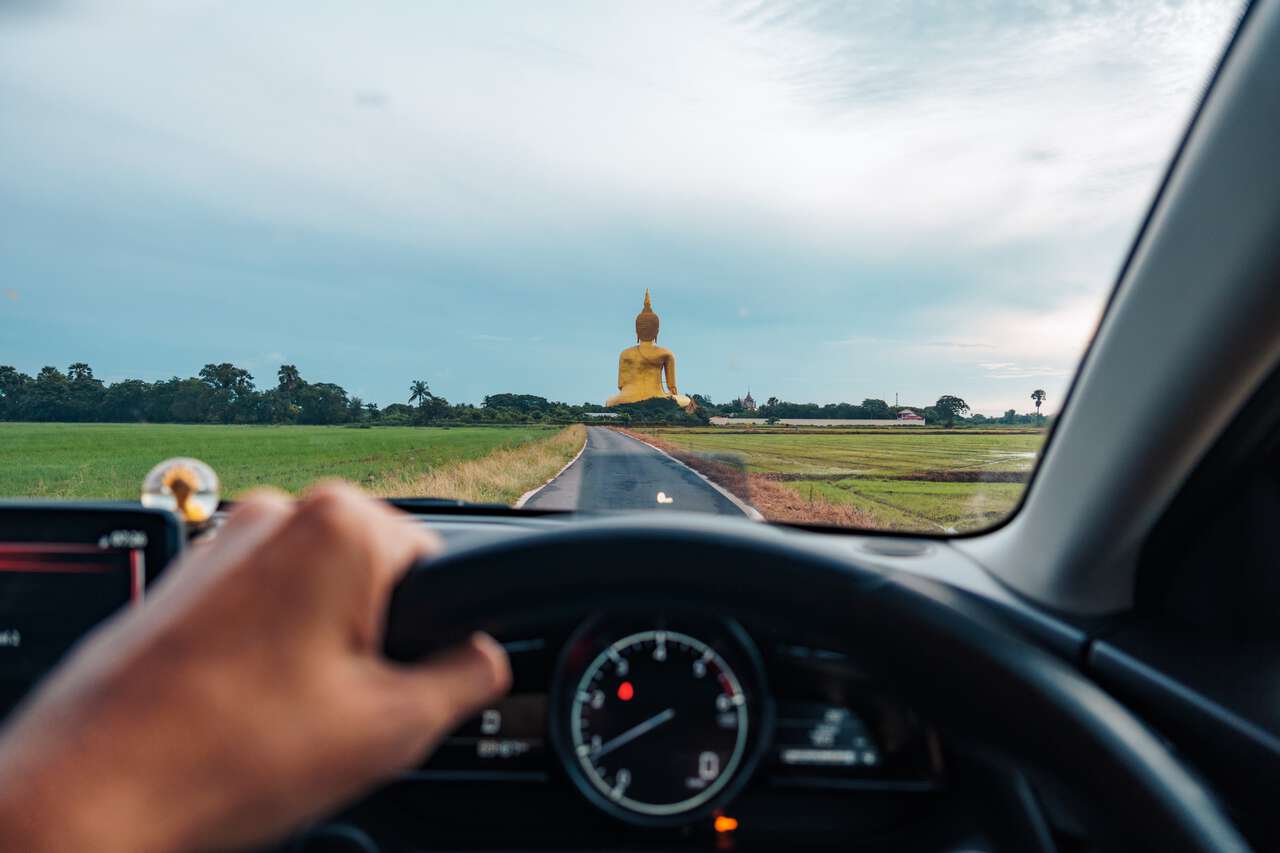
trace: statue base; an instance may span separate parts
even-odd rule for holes
[[[682,405],[674,398],[662,396],[631,403],[618,403],[608,406],[610,410],[627,416],[632,423],[664,423],[694,425],[704,425],[709,422],[707,417],[692,399],[686,398],[688,404]]]

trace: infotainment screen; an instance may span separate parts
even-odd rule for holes
[[[181,530],[176,519],[168,512],[135,508],[105,508],[63,504],[29,505],[0,505],[0,719],[4,718],[42,676],[50,670],[82,636],[119,609],[142,600],[148,582],[159,574],[181,546]]]

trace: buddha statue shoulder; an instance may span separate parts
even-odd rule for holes
[[[623,350],[619,357],[617,394],[607,400],[606,405],[610,406],[660,397],[670,399],[690,412],[695,406],[690,398],[679,393],[676,378],[676,358],[674,353],[657,345],[659,318],[652,308],[649,291],[646,289],[643,308],[635,321],[637,344]]]

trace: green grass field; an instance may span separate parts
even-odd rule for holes
[[[498,448],[515,446],[552,435],[558,430],[543,427],[427,428],[400,427],[353,429],[337,427],[128,424],[0,423],[0,496],[137,499],[144,475],[156,463],[172,456],[194,456],[210,464],[222,479],[224,495],[230,497],[256,486],[271,485],[295,493],[320,478],[338,477],[375,487],[386,479],[409,479],[449,462],[481,457]]]
[[[1026,430],[993,431],[892,429],[876,431],[791,432],[786,430],[725,432],[710,428],[656,430],[655,434],[686,449],[741,466],[748,472],[772,478],[806,498],[850,504],[872,515],[876,527],[914,531],[971,530],[992,525],[1013,510],[1025,487],[1021,480],[1032,471],[1045,434]]]
[[[270,485],[296,493],[320,478],[339,477],[363,484],[376,494],[453,494],[462,487],[433,474],[451,463],[480,459],[501,448],[517,448],[559,432],[551,427],[396,428],[352,429],[342,427],[22,423],[0,423],[0,496],[134,499],[146,471],[165,458],[186,455],[203,459],[218,472],[228,498],[255,486]],[[662,428],[644,431],[687,450],[732,463],[758,478],[765,478],[807,500],[851,505],[871,516],[877,528],[920,531],[973,530],[1003,519],[1018,501],[1044,438],[1042,433],[1023,431],[931,431],[898,429],[874,431],[818,431]],[[581,446],[578,438],[557,449],[518,482],[484,492],[486,499],[509,499],[553,473]],[[494,456],[504,468],[516,468],[515,460]]]

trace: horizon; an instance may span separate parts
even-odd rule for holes
[[[897,402],[890,398],[862,395],[858,399],[838,400],[816,400],[790,399],[770,394],[758,397],[749,389],[741,394],[724,397],[703,394],[698,391],[689,391],[690,395],[699,395],[709,400],[717,407],[742,401],[749,392],[757,406],[763,406],[770,397],[778,397],[779,402],[806,405],[860,405],[864,400],[875,399],[884,401],[889,407],[908,408],[922,410],[933,405],[938,398],[921,403]],[[486,397],[508,394],[519,395],[530,394],[544,399],[551,403],[559,403],[571,406],[604,406],[603,402],[587,400],[581,401],[511,389],[503,391],[492,391],[478,399],[472,400],[455,399],[448,394],[433,386],[430,379],[423,379],[431,388],[431,394],[445,398],[452,405],[466,404],[481,407]],[[250,371],[250,377],[256,391],[261,392],[279,387],[274,371],[286,366],[282,364],[272,371],[271,379],[264,379]],[[327,383],[332,382],[342,387],[351,396],[358,396],[340,382],[323,377],[308,378],[307,373],[301,366],[293,365],[298,368],[299,378],[310,384]],[[199,380],[198,368],[185,376],[178,373],[166,375],[158,379],[142,379],[149,383],[161,382],[176,379],[182,380],[193,379]],[[41,369],[52,366],[65,376],[67,372],[66,366],[44,365],[34,369],[25,369],[19,365],[8,365],[34,379]],[[94,372],[93,377],[107,385],[142,378],[126,376],[108,379],[98,374],[91,363],[85,362]],[[395,400],[385,403],[361,397],[364,404],[375,403],[382,409],[395,404],[411,405],[406,401],[410,394],[406,391],[406,400]],[[970,413],[997,417],[1005,414],[1008,409],[993,413],[975,410]],[[1046,403],[1041,412],[1047,417],[1056,414],[1056,410],[1050,410]],[[214,361],[201,363],[200,367],[223,363]],[[1021,415],[1035,413],[1011,408]],[[965,399],[963,393],[953,395]],[[406,380],[406,389],[409,383],[417,380]],[[1033,399],[1028,391],[1028,400]],[[68,365],[80,362],[72,361]]]

